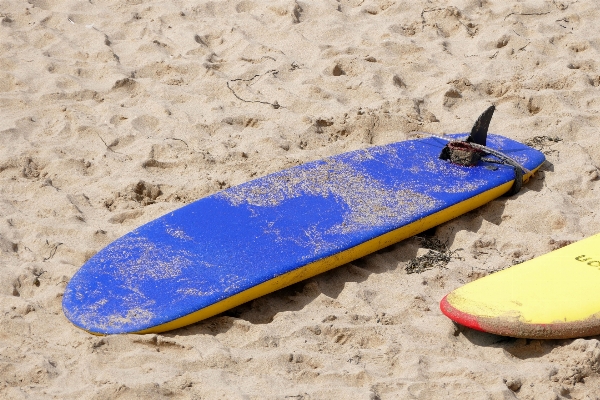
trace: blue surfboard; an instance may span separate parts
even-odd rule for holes
[[[406,141],[349,152],[284,170],[208,196],[167,214],[138,228],[113,242],[87,261],[67,284],[63,299],[63,310],[68,319],[78,327],[95,334],[138,333],[160,332],[181,327],[212,316],[250,300],[336,267],[440,224],[486,203],[508,192],[516,181],[526,181],[544,161],[543,154],[525,145],[499,135],[487,136],[488,151],[497,150],[522,166],[523,174],[514,174],[517,168],[486,152],[469,167],[439,158],[448,144],[448,139],[432,137]],[[466,134],[449,135],[450,140],[461,141],[475,136]]]

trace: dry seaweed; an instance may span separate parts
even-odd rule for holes
[[[563,139],[557,136],[553,137],[543,135],[539,135],[531,138],[524,142],[527,145],[531,147],[541,151],[546,155],[557,151],[558,150],[551,149],[550,146],[559,142]]]
[[[461,258],[455,254],[462,249],[458,249],[453,251],[449,250],[447,243],[442,242],[438,239],[434,237],[416,237],[420,240],[423,247],[429,250],[426,254],[414,258],[410,260],[405,268],[408,274],[417,273],[421,273],[427,270],[435,268],[445,268],[452,258]]]

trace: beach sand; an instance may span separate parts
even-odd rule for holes
[[[600,162],[600,10],[593,0],[515,1],[364,1],[356,0],[290,1],[0,0],[0,398],[13,399],[600,399],[600,337],[546,341],[504,338],[453,325],[439,310],[440,298],[460,285],[600,231],[598,166]],[[491,104],[498,106],[489,131],[538,146],[548,160],[518,195],[498,200],[438,227],[436,234],[457,256],[445,267],[407,275],[406,264],[422,252],[422,241],[414,238],[188,327],[159,335],[93,336],[73,326],[62,313],[61,300],[67,282],[84,262],[110,242],[142,224],[203,196],[291,166],[347,151],[408,139],[415,132],[449,133],[469,131],[477,116]]]

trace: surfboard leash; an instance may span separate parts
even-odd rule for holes
[[[486,162],[512,166],[515,173],[515,181],[513,185],[510,190],[506,194],[507,196],[511,196],[517,193],[521,190],[523,182],[523,178],[524,174],[528,174],[532,172],[512,158],[503,153],[485,146],[480,145],[475,143],[469,143],[475,148],[484,151],[495,156],[498,160],[493,159],[488,157],[484,158],[482,156],[482,161]]]
[[[512,166],[515,173],[515,181],[513,185],[506,195],[511,196],[519,192],[522,186],[524,174],[530,173],[529,170],[512,158],[501,152],[486,146],[477,143],[464,141],[449,141],[443,149],[439,157],[440,159],[449,161],[455,164],[463,166],[475,166],[479,161]],[[488,155],[494,155],[497,159],[486,157]]]

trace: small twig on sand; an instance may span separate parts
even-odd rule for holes
[[[43,259],[43,261],[46,261],[51,259],[56,253],[59,246],[63,244],[64,243],[57,243],[53,248],[50,253],[50,255],[46,258]]]
[[[123,155],[129,158],[130,158],[129,156],[123,153],[113,150],[104,140],[98,132],[96,132],[97,135],[106,147],[109,150],[114,153]]]
[[[546,12],[540,13],[521,13],[513,12],[505,16],[504,20],[506,20],[509,16],[513,15],[530,16],[538,16],[543,15],[550,14],[550,11]]]
[[[104,140],[100,135],[100,134],[96,132],[97,135],[104,144],[108,150],[112,151],[113,152],[117,152],[113,150]]]
[[[235,97],[244,102],[251,103],[257,103],[266,104],[271,106],[276,109],[282,108],[282,106],[276,101],[273,103],[257,100],[247,100],[240,97],[228,83],[237,81],[246,82],[250,82],[259,77],[261,77],[271,72],[274,76],[279,72],[276,70],[270,70],[262,74],[258,74],[249,79],[245,79],[239,78],[228,81],[226,84]]]
[[[189,148],[189,145],[182,139],[171,137],[167,138],[165,138],[165,140],[169,139],[171,140],[175,140],[183,142],[186,146],[187,147]]]

